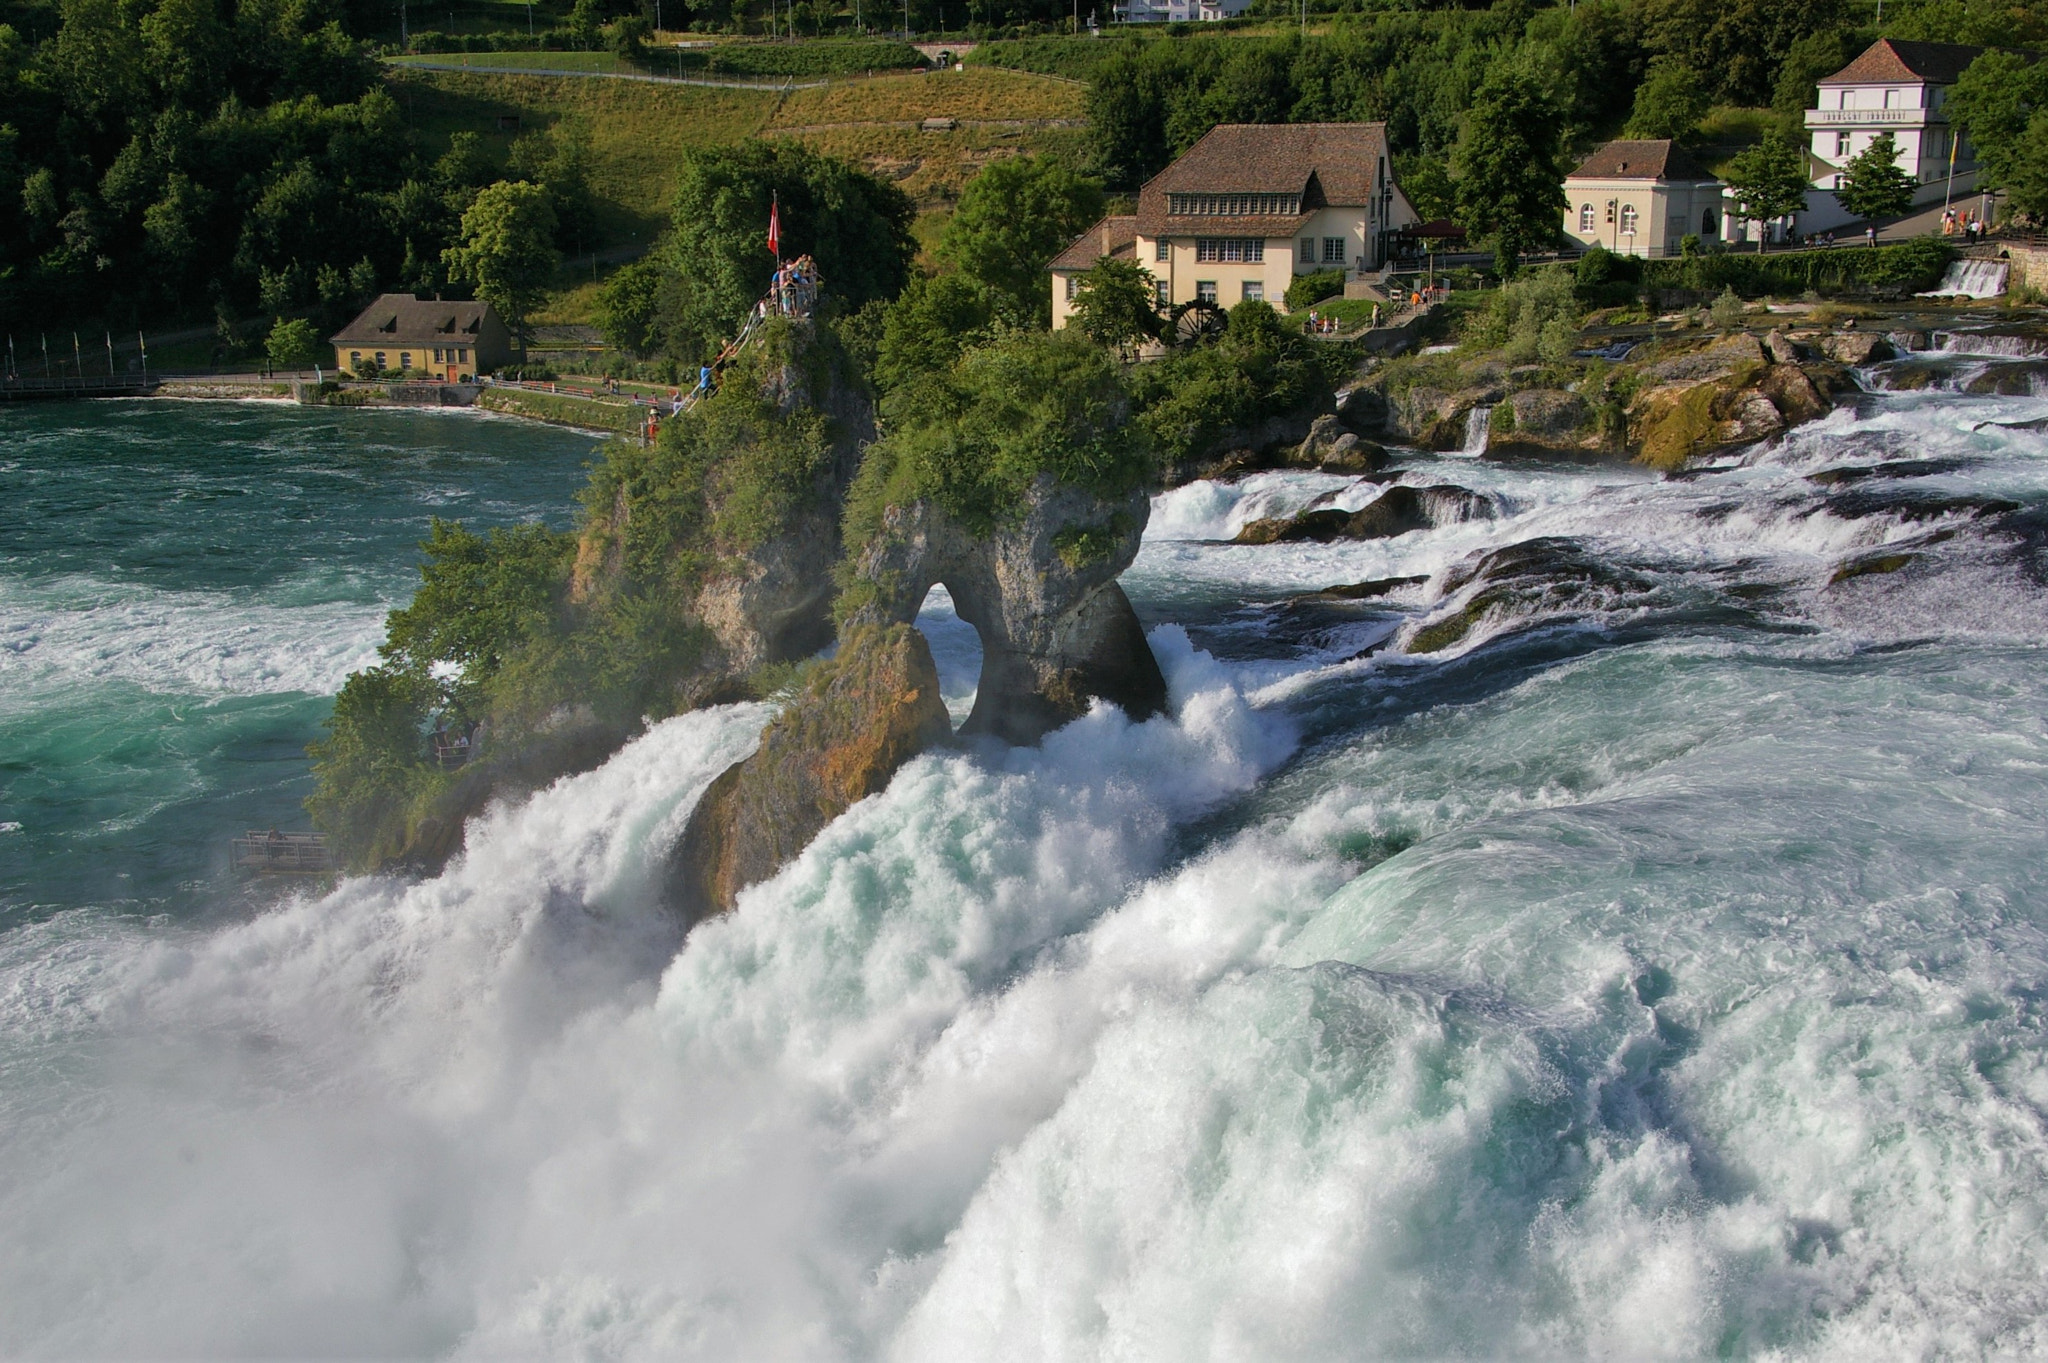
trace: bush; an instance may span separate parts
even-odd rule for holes
[[[1231,432],[1245,430],[1268,417],[1294,412],[1329,399],[1335,378],[1357,362],[1349,347],[1316,342],[1284,325],[1268,304],[1248,301],[1229,311],[1224,334],[1216,341],[1175,352],[1160,362],[1140,366],[1131,377],[1132,390],[1140,410],[1139,419],[1164,466],[1180,466],[1211,454]]]
[[[1741,328],[1745,312],[1744,304],[1732,288],[1724,288],[1709,307],[1707,315],[1709,324],[1716,330],[1725,333]]]
[[[684,51],[684,67],[695,66],[714,74],[760,77],[790,77],[851,75],[871,70],[901,70],[924,66],[924,56],[906,43],[882,41],[833,41],[790,44],[731,43],[704,50]]]
[[[1703,300],[1730,288],[1742,298],[1852,295],[1873,292],[1903,293],[1930,289],[1939,283],[1954,252],[1952,247],[1937,238],[1925,238],[1873,249],[1823,249],[1774,253],[1731,252],[1641,261],[1642,288],[1654,292],[1681,292]]]
[[[1626,305],[1635,299],[1642,276],[1643,259],[1639,257],[1618,255],[1597,244],[1578,260],[1574,273],[1576,294],[1580,301],[1590,307],[1609,307]]]
[[[1344,272],[1341,268],[1296,277],[1285,292],[1284,302],[1290,312],[1309,307],[1325,299],[1342,293],[1345,281]]]
[[[1528,362],[1539,358],[1553,363],[1568,359],[1576,342],[1579,314],[1575,275],[1560,266],[1529,270],[1492,293],[1486,312],[1476,319],[1471,339],[1486,347],[1502,349],[1509,362]]]
[[[1105,497],[1118,497],[1147,482],[1154,470],[1145,431],[1130,419],[1132,403],[1120,367],[1109,354],[1075,333],[1021,333],[964,355],[950,370],[930,375],[892,394],[885,406],[889,434],[870,447],[847,503],[845,517],[847,557],[883,531],[888,506],[930,499],[971,532],[985,535],[1024,510],[1031,485],[1042,473]]]

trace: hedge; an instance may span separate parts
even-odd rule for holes
[[[1955,252],[1940,240],[1927,238],[1878,248],[1845,245],[1821,249],[1758,254],[1738,251],[1642,261],[1639,284],[1652,292],[1679,291],[1710,297],[1730,288],[1743,297],[1852,294],[1873,291],[1912,293],[1937,286]]]

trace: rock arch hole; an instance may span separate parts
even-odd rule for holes
[[[973,709],[980,680],[984,648],[977,628],[958,616],[952,595],[942,582],[929,588],[914,621],[915,627],[924,634],[940,677],[942,697],[956,732]]]

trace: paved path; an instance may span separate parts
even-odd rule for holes
[[[772,92],[825,87],[831,83],[825,80],[803,81],[748,81],[690,77],[677,77],[653,74],[471,63],[387,59],[387,64],[398,70],[422,70],[467,73],[610,79],[702,87]]]

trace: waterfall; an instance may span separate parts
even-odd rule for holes
[[[2000,260],[1974,259],[1958,259],[1949,264],[1944,278],[1936,288],[1917,295],[1925,297],[1962,296],[1977,299],[1997,297],[2004,292],[2009,268],[2008,262]]]
[[[1489,438],[1491,406],[1474,406],[1467,414],[1464,439],[1460,453],[1471,456],[1479,456],[1484,454],[1488,448]]]

